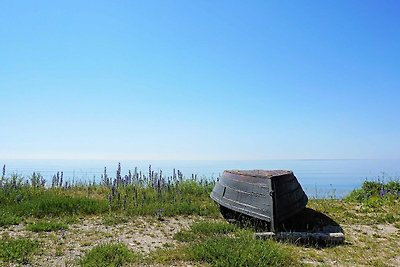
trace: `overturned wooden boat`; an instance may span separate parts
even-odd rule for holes
[[[271,231],[275,231],[275,226],[279,223],[303,210],[307,204],[308,198],[294,175],[292,171],[280,170],[226,170],[216,184],[210,196],[215,201],[220,205],[222,214],[225,218],[229,218],[233,213],[248,216],[267,223]]]

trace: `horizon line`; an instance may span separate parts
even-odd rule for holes
[[[21,160],[44,161],[118,161],[176,161],[264,161],[287,160],[309,161],[318,160],[322,161],[327,160],[400,160],[399,158],[279,158],[257,159],[125,159],[121,159],[101,158],[103,159],[95,158],[91,159],[87,158],[82,159],[82,158],[73,159],[71,158],[0,158],[0,161],[5,160],[5,161],[16,160]]]

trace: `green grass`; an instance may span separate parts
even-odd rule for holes
[[[7,210],[7,212],[16,216],[25,217],[31,217],[29,216],[40,218],[48,216],[69,216],[79,214],[89,215],[90,214],[97,214],[108,211],[108,206],[105,200],[100,200],[79,194],[75,196],[72,191],[63,191],[56,189],[46,189],[38,188],[22,187],[17,189],[0,190],[0,212]],[[78,189],[75,193],[80,193]]]
[[[213,266],[264,266],[298,266],[299,262],[292,256],[290,250],[279,244],[273,241],[267,240],[268,241],[255,240],[250,233],[241,233],[238,237],[216,236],[210,238],[200,243],[192,243],[187,250],[189,260],[201,262],[205,262]]]
[[[379,199],[373,198],[364,202],[356,202],[345,200],[309,200],[308,207],[324,213],[333,219],[338,223],[355,224],[362,224],[371,225],[385,223],[400,223],[400,199]]]
[[[112,243],[108,244],[104,244],[98,245],[86,252],[80,261],[80,266],[85,267],[103,267],[124,266],[128,266],[128,265],[138,261],[141,257],[139,255],[134,253],[130,250],[123,244],[119,243]]]
[[[296,266],[300,264],[296,258],[291,255],[292,250],[289,246],[271,241],[263,241],[253,239],[252,232],[242,230],[233,225],[223,222],[217,222],[206,221],[194,223],[188,230],[182,230],[173,237],[177,240],[183,242],[181,246],[173,249],[161,249],[151,254],[153,261],[165,264],[172,264],[177,261],[184,261],[197,262],[202,264],[206,263],[212,266]]]
[[[379,181],[365,181],[360,188],[353,191],[344,199],[313,199],[309,200],[308,207],[315,209],[326,214],[339,223],[364,224],[370,225],[386,223],[400,223],[400,191],[397,190],[400,186],[400,181],[391,181],[386,183]]]
[[[131,197],[134,198],[134,201],[127,203],[126,214],[130,216],[145,215],[154,215],[158,217],[163,216],[189,215],[210,216],[219,216],[219,211],[218,206],[208,197],[213,187],[212,185],[205,185],[195,181],[188,180],[179,183],[170,188],[164,188],[160,193],[155,189],[147,187],[135,187],[127,188],[124,193],[128,196],[127,199]],[[113,208],[117,208],[121,206],[121,203],[117,201],[113,204]]]
[[[14,214],[10,214],[10,213],[3,210],[2,212],[0,209],[0,227],[4,227],[12,225],[16,225],[20,223],[22,220],[22,218]]]
[[[113,216],[107,215],[102,218],[102,223],[107,226],[114,226],[120,224],[126,223],[130,221],[129,220],[127,217],[119,216]]]
[[[154,187],[148,183],[144,183],[125,185],[119,185],[113,188],[101,185],[74,186],[70,188],[53,188],[35,187],[23,184],[16,186],[7,186],[0,189],[0,214],[6,214],[0,218],[0,227],[19,223],[21,218],[32,217],[39,218],[96,215],[129,217],[140,216],[154,216],[158,218],[181,215],[219,216],[219,208],[209,197],[213,184],[196,181],[188,180],[174,183],[158,188]]]
[[[24,238],[10,239],[12,238],[2,238],[0,241],[0,261],[7,262],[23,264],[26,264],[30,262],[30,257],[38,250],[38,246],[39,242]]]
[[[232,233],[237,231],[239,229],[235,225],[222,222],[197,222],[192,224],[188,230],[183,230],[179,232],[174,235],[174,239],[183,242],[189,242],[205,238],[210,236],[217,235],[223,235]]]
[[[26,226],[26,229],[35,232],[46,232],[57,231],[63,229],[65,230],[68,229],[68,225],[65,223],[60,221],[48,220],[41,220],[36,222],[30,223]]]

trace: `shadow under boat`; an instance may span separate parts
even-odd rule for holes
[[[220,208],[222,216],[229,222],[237,225],[242,228],[252,229],[256,232],[254,237],[261,239],[266,239],[271,238],[292,243],[299,245],[319,247],[336,246],[344,243],[344,231],[340,225],[330,217],[323,213],[310,208],[306,208],[289,218],[279,223],[275,227],[275,232],[270,232],[270,226],[268,222],[234,211],[233,211],[221,206]]]

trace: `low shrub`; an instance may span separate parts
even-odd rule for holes
[[[361,188],[353,190],[346,198],[346,200],[350,201],[363,202],[370,201],[370,198],[374,200],[371,202],[377,202],[375,198],[400,198],[400,180],[392,180],[386,183],[378,180],[379,181],[364,181]]]
[[[114,226],[120,224],[126,223],[130,221],[129,220],[127,217],[117,216],[111,216],[109,215],[104,217],[103,216],[102,221],[103,225],[110,226]]]
[[[42,220],[32,223],[28,224],[26,227],[26,229],[34,232],[46,232],[57,231],[63,229],[68,229],[68,225],[62,222],[56,221],[48,221]]]
[[[9,213],[5,211],[1,211],[0,209],[0,227],[5,227],[11,225],[15,225],[19,224],[22,220],[22,218],[13,214]]]
[[[39,242],[30,239],[24,238],[10,239],[12,238],[2,238],[0,241],[0,261],[7,262],[17,263],[21,264],[25,264],[29,263],[31,255],[37,250]]]
[[[80,261],[80,265],[83,267],[98,267],[125,266],[131,263],[137,262],[139,259],[139,255],[134,253],[126,247],[126,245],[119,243],[110,243],[108,244],[104,244],[98,245],[93,248],[85,253],[85,254]]]

